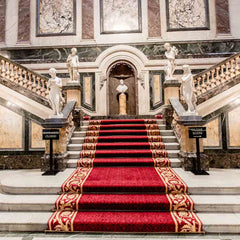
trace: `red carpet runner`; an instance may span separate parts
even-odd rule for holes
[[[132,120],[114,120],[90,121],[88,129],[78,163],[78,167],[66,180],[61,186],[62,193],[55,203],[56,211],[51,217],[48,222],[48,231],[83,232],[165,232],[188,233],[202,233],[202,223],[194,212],[194,203],[187,193],[187,186],[170,166],[170,161],[155,120],[148,120],[134,119]]]

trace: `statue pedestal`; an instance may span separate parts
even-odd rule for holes
[[[65,100],[66,102],[74,100],[75,102],[76,100],[76,107],[79,108],[81,107],[81,86],[79,82],[75,81],[73,82],[68,82],[67,85],[62,87],[65,96]]]
[[[164,89],[164,99],[165,105],[170,105],[169,99],[171,98],[175,98],[179,99],[179,90],[181,85],[178,80],[177,80],[171,79],[173,80],[168,80],[164,81],[163,85]]]
[[[122,93],[119,95],[119,115],[126,115],[127,113],[126,98],[126,94]]]

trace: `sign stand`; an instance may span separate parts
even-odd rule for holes
[[[42,176],[55,175],[59,172],[55,163],[53,160],[53,140],[59,140],[59,134],[60,134],[58,129],[43,129],[43,140],[50,140],[50,146],[49,163],[49,170],[48,170],[42,174]]]
[[[199,140],[201,138],[206,138],[206,127],[192,127],[194,128],[189,128],[189,138],[195,138],[196,140],[196,153],[197,157],[193,162],[193,167],[192,172],[196,175],[208,175],[210,174],[205,171],[206,170],[202,170],[201,165],[200,149],[200,145]]]

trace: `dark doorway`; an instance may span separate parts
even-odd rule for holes
[[[136,72],[135,68],[130,63],[123,61],[121,61],[116,63],[111,66],[108,72],[109,94],[109,115],[117,115],[119,114],[118,103],[118,93],[116,89],[120,82],[120,79],[123,79],[125,84],[127,85],[128,89],[126,93],[127,95],[127,114],[130,115],[136,115],[136,105],[137,107],[136,101],[137,97]]]

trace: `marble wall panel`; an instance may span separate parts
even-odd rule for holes
[[[229,4],[228,0],[215,0],[216,8],[216,21],[217,33],[220,34],[228,34],[230,33],[230,29],[229,12]]]
[[[207,129],[207,138],[205,139],[203,139],[203,143],[204,147],[209,147],[207,148],[214,147],[221,147],[221,141],[220,139],[221,137],[219,125],[219,118],[217,118],[207,123],[205,126]]]
[[[85,39],[94,39],[94,1],[92,0],[82,0],[82,38]]]
[[[30,0],[19,0],[18,17],[18,41],[20,42],[25,41],[23,42],[30,41]]]
[[[228,141],[229,147],[240,147],[240,122],[239,118],[240,114],[240,107],[238,107],[233,110],[229,112],[228,113],[228,118],[227,116],[228,122]]]
[[[95,101],[96,97],[95,96],[95,73],[80,73],[80,82],[82,87],[81,96],[82,99],[81,104],[84,107],[92,111],[95,111],[96,102]]]
[[[0,149],[22,149],[23,147],[23,117],[20,115],[0,105]]]
[[[151,37],[160,37],[161,35],[161,29],[160,12],[160,7],[159,0],[148,0],[148,36]]]
[[[4,42],[5,40],[5,30],[6,16],[5,18],[6,12],[6,0],[0,0],[0,27],[1,25],[0,30],[0,42]]]
[[[181,59],[201,58],[228,57],[235,53],[240,51],[240,40],[237,39],[233,40],[226,40],[206,42],[173,42],[172,44],[179,49],[179,53],[178,58]],[[28,49],[9,49],[8,51],[11,56],[11,59],[16,61],[22,64],[39,63],[65,63],[67,58],[71,51],[71,47],[66,48],[62,47],[56,48],[50,48],[38,47],[40,48]],[[131,44],[130,46],[136,47],[139,50],[144,54],[151,60],[160,59],[165,59],[165,52],[164,43],[152,44]],[[99,55],[104,51],[113,45],[105,45],[103,46],[87,46],[77,47],[78,54],[80,62],[94,62]]]
[[[209,27],[209,17],[208,4],[208,0],[166,0],[167,12],[167,23],[168,29],[169,31],[184,30],[191,30],[208,29]]]
[[[31,149],[37,148],[35,149],[43,148],[45,147],[45,143],[42,139],[42,128],[43,130],[42,126],[32,121],[31,122]]]
[[[164,79],[164,75],[163,71],[150,71],[149,74],[149,82],[150,86],[149,90],[150,98],[150,109],[153,110],[157,108],[161,105],[163,104],[164,100],[163,83]]]
[[[38,4],[37,27],[37,35],[70,35],[75,34],[76,28],[75,24],[76,18],[76,4],[75,0],[38,0]]]
[[[141,32],[141,1],[139,0],[100,0],[101,12],[101,32],[104,33],[110,33],[131,32]]]

